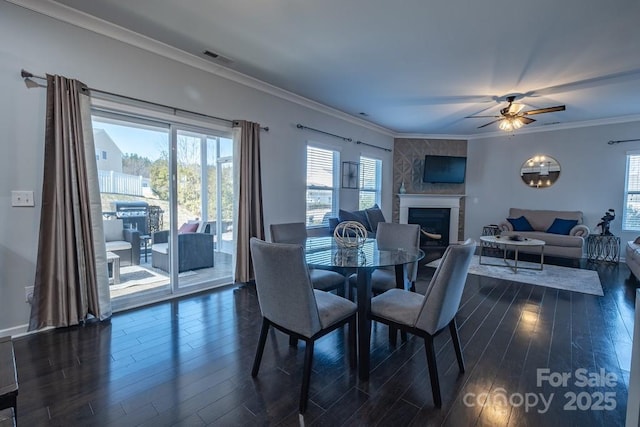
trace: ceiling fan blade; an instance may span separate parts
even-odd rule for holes
[[[526,117],[520,117],[519,119],[522,123],[526,125],[532,123],[536,121],[537,120]]]
[[[471,116],[467,116],[464,118],[500,118],[503,116],[493,115],[475,115]]]
[[[521,114],[525,115],[532,115],[545,113],[561,111],[567,110],[565,105],[560,105],[562,106],[559,106],[544,108],[534,110],[526,111]]]
[[[504,119],[505,118],[500,118],[500,119],[492,121],[483,125],[478,127],[478,129],[483,128],[500,121]]]

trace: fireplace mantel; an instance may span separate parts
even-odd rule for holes
[[[466,195],[460,194],[397,194],[400,200],[399,213],[399,223],[408,223],[408,214],[409,208],[450,208],[449,235],[450,244],[458,241],[459,214],[460,210],[460,199]]]

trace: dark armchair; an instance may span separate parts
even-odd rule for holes
[[[178,235],[179,272],[214,267],[214,247],[213,236],[207,233],[187,232]],[[170,260],[169,241],[169,230],[164,230],[153,233],[152,240],[152,266],[160,269],[169,273]]]
[[[126,229],[124,227],[122,219],[103,220],[103,226],[106,250],[120,256],[120,266],[140,265],[140,234],[138,230]]]

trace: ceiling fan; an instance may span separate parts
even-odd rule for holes
[[[552,112],[563,111],[566,109],[565,105],[522,111],[525,104],[515,103],[516,95],[506,96],[506,98],[508,105],[500,110],[500,115],[486,116],[488,115],[480,115],[468,116],[465,118],[495,118],[497,119],[478,127],[479,128],[483,128],[499,121],[499,128],[506,131],[509,131],[517,129],[527,124],[535,122],[535,120],[527,116]]]

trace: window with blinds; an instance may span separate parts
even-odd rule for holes
[[[382,160],[370,158],[360,156],[360,181],[359,204],[359,210],[370,208],[375,204],[380,204],[381,192],[381,180]]]
[[[623,230],[636,231],[640,231],[640,153],[627,155],[626,175],[625,194],[625,201],[623,211],[623,217],[622,226]]]
[[[328,226],[328,217],[337,217],[337,186],[338,157],[338,152],[311,146],[307,146],[307,179],[306,202],[306,223],[307,227],[311,227]]]

